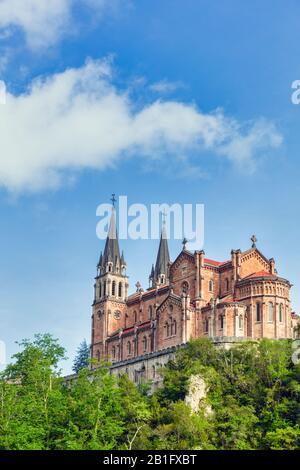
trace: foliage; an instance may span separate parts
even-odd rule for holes
[[[90,364],[90,348],[87,343],[86,340],[83,340],[78,349],[77,352],[73,365],[73,372],[78,373],[81,369],[88,368]]]
[[[71,382],[66,382],[60,375],[58,364],[65,356],[65,351],[51,335],[36,335],[32,341],[25,340],[20,343],[21,351],[14,356],[14,361],[0,374],[0,448],[9,450],[24,449],[68,449],[99,450],[164,449],[169,450],[194,449],[281,449],[292,450],[300,448],[300,365],[293,365],[291,342],[287,340],[264,340],[257,342],[244,342],[231,349],[217,348],[207,339],[197,339],[178,350],[175,356],[161,372],[163,383],[154,393],[150,393],[149,384],[134,385],[125,374],[118,378],[109,372],[109,364],[104,363],[92,370],[86,367],[80,367],[77,377]],[[190,380],[193,375],[200,375],[206,383],[206,396],[200,401],[198,411],[194,413],[184,400],[188,392]]]

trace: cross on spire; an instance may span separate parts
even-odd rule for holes
[[[116,201],[115,193],[113,193],[111,199],[111,201],[114,208],[115,206],[115,204],[117,200]]]
[[[186,245],[188,242],[187,238],[185,236],[182,242],[183,248],[184,251],[186,249]]]
[[[256,245],[257,239],[255,235],[254,234],[251,238],[252,244],[252,248],[256,248]]]

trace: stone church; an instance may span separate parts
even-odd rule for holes
[[[293,338],[295,324],[299,322],[300,318],[292,312],[290,298],[291,283],[279,275],[275,267],[274,258],[267,259],[257,247],[255,235],[251,238],[252,246],[246,251],[232,250],[230,259],[222,262],[207,258],[204,251],[190,252],[186,247],[186,240],[183,241],[183,248],[175,260],[171,262],[164,223],[163,225],[156,262],[152,267],[149,278],[150,287],[144,291],[137,282],[135,294],[128,295],[128,282],[124,254],[120,252],[116,226],[115,208],[113,206],[108,235],[104,250],[101,254],[97,268],[92,316],[91,355],[97,362],[108,358],[112,363],[112,370],[116,373],[127,373],[131,379],[137,382],[143,378],[155,381],[158,377],[158,369],[172,357],[176,348],[187,343],[191,338],[210,337],[216,345],[226,345],[246,339],[273,338]]]

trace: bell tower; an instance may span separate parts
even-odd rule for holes
[[[120,255],[119,243],[116,225],[115,195],[113,193],[112,198],[112,206],[110,223],[107,237],[103,253],[101,252],[97,268],[97,273],[94,286],[94,296],[92,320],[92,357],[99,361],[105,358],[106,354],[106,340],[111,334],[125,327],[126,301],[128,294],[128,278],[126,274],[126,264],[123,252]]]

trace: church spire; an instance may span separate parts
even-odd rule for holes
[[[165,223],[165,220],[163,220],[162,231],[160,241],[159,248],[155,265],[155,268],[151,270],[150,279],[152,282],[153,287],[158,284],[166,284],[168,281],[168,267],[170,260],[167,238]]]
[[[120,255],[119,243],[116,225],[115,194],[112,197],[112,209],[110,222],[108,234],[105,245],[104,252],[100,255],[99,266],[102,274],[106,272],[121,273],[122,269],[125,264],[124,255]]]

